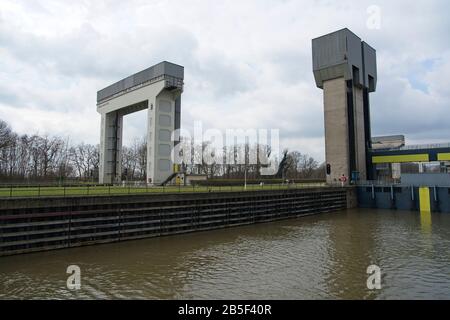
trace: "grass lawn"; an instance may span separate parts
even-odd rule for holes
[[[244,186],[214,186],[210,187],[198,186],[194,187],[190,186],[142,187],[102,186],[89,186],[67,187],[58,187],[0,187],[0,198],[19,197],[35,197],[58,196],[84,196],[107,195],[114,195],[156,193],[200,192],[235,192],[244,191]],[[308,183],[306,184],[274,185],[267,184],[262,186],[258,185],[247,185],[246,191],[259,190],[274,190],[296,188],[318,187],[325,186],[325,183]]]

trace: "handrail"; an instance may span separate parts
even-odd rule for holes
[[[391,148],[387,147],[388,148],[373,148],[370,150],[374,152],[383,151],[401,151],[412,150],[433,149],[446,148],[450,148],[450,143],[436,143],[432,144],[425,144],[407,145],[395,148],[395,147]]]
[[[115,185],[93,186],[92,185],[72,187],[65,186],[57,187],[59,186],[47,187],[43,186],[31,187],[0,187],[0,199],[15,198],[67,197],[90,196],[134,195],[145,195],[167,193],[191,193],[228,192],[267,191],[305,189],[335,187],[321,183],[306,183],[304,184],[270,184],[239,186],[183,186],[181,185],[153,186],[147,184],[138,186],[126,185]]]

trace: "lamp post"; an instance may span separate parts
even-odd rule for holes
[[[244,190],[248,189],[247,188],[247,172],[246,163],[244,166]]]
[[[247,164],[248,148],[247,150],[248,144],[248,137],[246,137],[246,142],[244,148],[244,191],[248,190],[247,189]]]

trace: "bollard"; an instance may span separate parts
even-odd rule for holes
[[[415,196],[414,193],[414,186],[412,185],[410,186],[411,192],[411,210],[416,210]]]
[[[438,186],[435,186],[433,187],[434,209],[436,212],[440,212],[441,211],[440,206],[440,202],[438,196]]]
[[[394,190],[394,186],[392,184],[390,189],[391,203],[391,209],[396,209],[396,202]]]

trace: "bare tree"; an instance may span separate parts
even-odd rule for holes
[[[4,121],[0,119],[0,150],[1,150],[6,147],[7,147],[12,143],[13,139],[13,137],[11,129],[9,125]]]
[[[98,178],[100,157],[99,146],[82,143],[73,146],[67,138],[44,135],[19,135],[13,132],[8,124],[0,119],[0,176],[2,180],[7,179],[38,181],[56,179],[60,181],[67,179],[76,179],[93,181]],[[321,178],[325,176],[324,163],[320,167],[316,160],[308,155],[295,151],[289,152],[285,150],[279,159],[273,159],[271,146],[257,144],[251,145],[247,143],[223,146],[221,150],[214,149],[211,142],[204,142],[200,145],[194,145],[194,140],[182,139],[183,145],[181,152],[191,156],[182,165],[183,171],[193,174],[204,174],[211,178],[221,177],[231,179],[243,179],[246,173],[248,179],[273,178],[296,179]],[[147,150],[147,142],[145,137],[140,139],[136,139],[131,146],[123,146],[122,155],[122,172],[127,175],[122,178],[136,180],[143,180],[146,176]],[[272,176],[261,176],[261,169],[270,165],[269,160],[279,163],[278,173]],[[208,153],[212,157],[208,161],[203,157]]]

